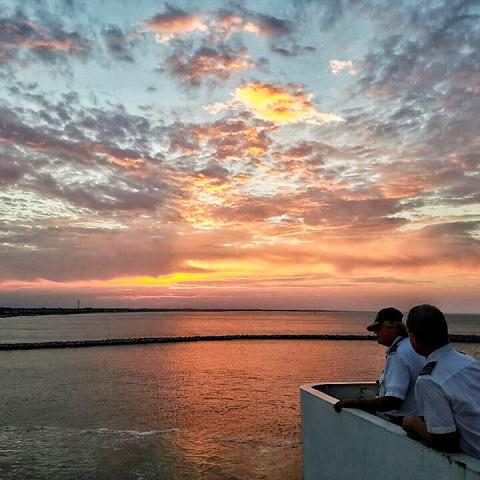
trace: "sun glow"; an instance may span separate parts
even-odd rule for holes
[[[331,113],[322,113],[317,111],[312,101],[312,95],[304,92],[302,86],[292,84],[280,85],[274,85],[259,83],[251,83],[236,89],[233,94],[234,99],[242,104],[257,117],[264,120],[279,124],[284,124],[294,122],[323,123],[343,121],[341,117]]]

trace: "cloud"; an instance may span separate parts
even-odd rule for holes
[[[204,152],[211,152],[211,156],[219,160],[238,159],[243,158],[247,160],[257,157],[267,152],[272,142],[268,134],[270,129],[243,118],[234,116],[224,118],[215,122],[204,125],[192,126],[191,132],[204,147]]]
[[[217,180],[218,181],[223,181],[228,179],[230,173],[228,169],[225,168],[218,163],[212,161],[204,168],[198,172],[198,175],[208,178]]]
[[[140,57],[134,54],[141,35],[114,24],[104,9],[84,33],[78,11],[63,24],[43,5],[27,6],[36,15],[4,12],[0,42],[4,65],[26,68],[22,82],[3,76],[5,96],[0,106],[0,277],[27,295],[45,290],[88,291],[113,300],[163,298],[204,298],[209,290],[219,303],[230,301],[239,292],[282,296],[295,289],[304,301],[325,288],[337,298],[343,291],[362,293],[377,303],[388,288],[408,296],[430,291],[478,291],[479,258],[478,169],[479,58],[475,11],[465,2],[383,5],[377,2],[301,1],[287,5],[281,12],[300,12],[291,23],[270,9],[260,13],[235,5],[200,11],[168,6],[144,22],[145,40],[164,42]],[[318,78],[314,98],[309,82],[316,75],[299,55],[315,49],[326,53],[332,75],[352,75],[347,93],[334,77]],[[47,62],[88,55],[89,64],[76,63],[74,81],[37,75]],[[151,75],[155,60],[181,86],[221,84],[222,88],[175,96],[163,78]],[[139,63],[115,89],[120,62]],[[225,94],[226,82],[249,74],[254,67],[258,82],[246,77]],[[102,62],[102,75],[93,77],[106,49],[113,62]],[[339,31],[347,38],[345,50],[336,47]],[[139,80],[123,98],[130,75]],[[268,71],[263,69],[265,52],[272,53]],[[323,113],[325,102],[335,106],[335,113]],[[295,76],[306,84],[286,82]],[[368,284],[376,283],[375,299]],[[200,110],[199,101],[212,103]],[[134,17],[122,24],[136,25]]]
[[[19,151],[14,147],[8,148],[3,147],[2,155],[0,155],[0,187],[5,187],[14,184],[22,178],[29,169],[27,165],[23,165],[18,160]]]
[[[130,63],[134,63],[134,59],[132,51],[138,39],[137,35],[124,33],[118,26],[114,25],[105,26],[102,32],[103,37],[108,50],[114,59]]]
[[[32,55],[41,60],[48,62],[53,62],[59,59],[71,56],[84,56],[91,50],[91,43],[76,32],[68,32],[61,23],[43,24],[30,19],[18,9],[11,16],[0,18],[0,63],[16,63],[21,61],[24,55]]]
[[[289,46],[280,46],[271,44],[270,49],[271,51],[280,55],[286,58],[290,58],[298,56],[307,53],[311,53],[316,51],[316,48],[311,46],[301,47],[296,44],[293,44]]]
[[[10,247],[3,247],[0,251],[0,262],[2,266],[1,278],[14,278],[28,280],[39,278],[56,281],[102,279],[128,275],[156,275],[169,273],[173,269],[180,268],[182,261],[174,252],[175,231],[171,231],[168,236],[153,238],[148,234],[148,229],[142,229],[143,240],[139,242],[140,225],[135,233],[122,230],[97,229],[67,226],[46,220],[42,229],[34,230],[18,227],[14,229],[15,233],[4,236],[0,231],[0,242],[8,241]],[[33,245],[36,247],[23,249],[16,248],[21,242],[25,245]],[[92,214],[92,220],[96,217]]]
[[[290,34],[293,30],[293,26],[289,21],[246,9],[238,5],[230,10],[223,9],[201,13],[190,13],[167,4],[165,12],[156,15],[150,19],[142,21],[146,28],[155,35],[158,42],[163,43],[168,43],[172,40],[187,37],[194,34],[199,34],[208,37],[207,42],[211,44],[217,44],[222,43],[235,33],[244,32],[266,37],[280,37]]]
[[[5,107],[0,108],[0,112],[3,120],[0,124],[0,142],[5,144],[23,148],[27,151],[33,152],[39,155],[46,155],[52,158],[63,159],[87,165],[92,163],[96,157],[105,158],[110,162],[128,169],[138,169],[144,164],[141,154],[131,149],[120,148],[105,141],[94,141],[81,134],[77,128],[76,137],[66,138],[64,134],[53,128],[42,125],[31,126],[15,112]],[[71,123],[66,130],[74,128]],[[49,113],[54,114],[55,109]],[[54,118],[50,115],[50,120]]]
[[[122,107],[105,111],[97,109],[82,109],[67,95],[64,102],[52,103],[45,99],[38,99],[43,107],[36,111],[22,110],[18,113],[6,106],[0,107],[0,141],[8,155],[4,156],[0,164],[4,184],[17,183],[19,190],[28,190],[49,198],[56,198],[80,206],[102,211],[154,210],[163,203],[174,182],[170,176],[170,171],[162,163],[162,156],[152,153],[150,142],[155,130],[144,118],[128,114]],[[48,117],[43,116],[48,110]]]
[[[269,84],[257,82],[243,85],[233,92],[233,99],[258,118],[270,122],[277,124],[285,124],[295,122],[303,122],[317,124],[344,121],[341,117],[332,113],[328,113],[318,112],[312,101],[312,95],[303,90],[303,86],[296,84]]]
[[[392,12],[382,10],[383,35],[362,61],[356,86],[351,89],[351,94],[358,99],[367,99],[370,111],[347,119],[352,136],[356,131],[364,142],[386,150],[379,165],[372,169],[372,175],[376,175],[376,185],[385,195],[412,200],[404,208],[428,210],[429,203],[432,210],[439,212],[438,205],[442,205],[444,209],[461,204],[469,205],[479,200],[474,185],[479,162],[476,127],[476,119],[480,101],[474,90],[479,82],[480,55],[476,46],[480,41],[480,35],[476,26],[478,18],[472,4],[468,2],[451,2],[437,5],[424,4],[420,10],[404,5]]]
[[[176,52],[167,58],[167,71],[182,83],[186,83],[192,86],[198,86],[206,79],[213,79],[219,81],[226,81],[232,73],[240,72],[244,70],[258,66],[261,62],[255,62],[250,59],[245,48],[235,50],[227,47],[222,48],[210,47],[203,47],[194,53],[190,54],[186,52]]]
[[[233,109],[229,104],[220,102],[215,102],[215,103],[202,106],[202,109],[207,112],[213,115],[215,115],[225,110]]]
[[[162,64],[156,71],[169,74],[178,80],[182,85],[199,86],[206,80],[212,83],[226,81],[232,73],[254,68],[263,68],[269,63],[265,56],[254,60],[238,35],[231,37],[241,32],[268,38],[277,38],[287,36],[294,30],[290,22],[267,15],[247,10],[237,5],[228,10],[224,9],[196,13],[192,13],[167,5],[166,12],[158,14],[143,23],[149,31],[154,33],[160,43],[172,43],[172,48]]]
[[[290,34],[293,30],[293,26],[291,22],[257,12],[249,10],[237,5],[233,11],[220,11],[213,15],[214,20],[213,24],[218,33],[229,36],[239,31],[245,31],[254,34],[267,37],[280,37]]]
[[[330,70],[333,75],[339,75],[342,71],[346,70],[350,75],[355,76],[358,74],[358,71],[351,60],[344,61],[335,59],[331,59],[329,62]]]
[[[198,32],[207,32],[207,26],[205,25],[203,16],[195,14],[188,13],[180,9],[166,4],[166,13],[159,13],[150,19],[142,21],[147,30],[155,34],[155,37],[158,43],[167,43],[176,38],[180,38]]]

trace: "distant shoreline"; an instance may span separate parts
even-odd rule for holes
[[[48,307],[30,308],[0,307],[0,318],[10,317],[25,316],[56,315],[88,314],[99,313],[137,313],[160,312],[320,312],[344,312],[344,310],[314,309],[281,309],[241,308],[210,308],[206,309],[196,308],[92,308],[88,307],[84,308],[52,308]]]
[[[152,313],[157,312],[161,313],[170,312],[250,312],[276,312],[321,313],[368,313],[375,314],[375,310],[353,310],[331,309],[302,309],[274,308],[106,308],[96,307],[74,308],[52,307],[0,307],[0,318],[27,316],[58,315],[90,314],[107,313]],[[454,315],[480,315],[480,313],[468,313],[448,312],[445,316]]]
[[[313,340],[348,341],[376,341],[376,336],[370,335],[342,334],[238,334],[236,335],[183,336],[171,337],[150,337],[128,338],[121,338],[94,340],[54,341],[44,342],[12,343],[0,344],[0,351],[25,350],[78,348],[95,347],[157,344],[222,341],[249,340]],[[461,343],[480,343],[480,335],[470,335],[454,334],[450,336],[450,341]]]

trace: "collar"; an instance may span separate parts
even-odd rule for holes
[[[434,351],[429,355],[426,358],[427,363],[429,362],[436,361],[445,353],[450,351],[454,349],[453,348],[450,344],[447,344],[439,348]]]
[[[387,356],[391,353],[395,352],[398,347],[398,344],[406,337],[399,336],[397,337],[396,337],[392,344],[389,346],[386,352],[386,356]]]

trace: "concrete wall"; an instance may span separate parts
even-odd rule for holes
[[[341,413],[335,413],[333,406],[339,396],[345,398],[345,393],[350,395],[362,387],[366,387],[363,391],[373,390],[372,384],[355,384],[344,387],[332,385],[326,388],[330,395],[317,390],[312,385],[301,387],[301,402],[304,467],[304,480],[347,480],[364,479],[413,480],[480,480],[480,461],[463,454],[443,454],[409,438],[401,428],[373,415],[354,409],[343,409]],[[337,398],[330,396],[334,393],[338,394]]]

